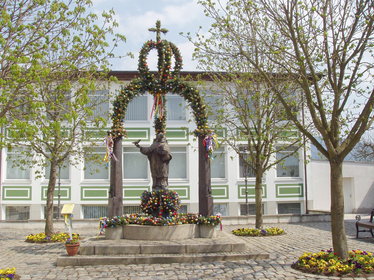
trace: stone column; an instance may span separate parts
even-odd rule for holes
[[[199,214],[204,216],[208,216],[213,215],[213,199],[211,189],[211,177],[210,160],[207,156],[203,142],[205,136],[201,135],[198,137],[199,145],[199,202]]]
[[[108,217],[119,216],[123,214],[123,191],[122,158],[123,153],[122,150],[122,137],[118,137],[114,139],[113,152],[117,160],[111,159],[110,174],[110,185],[108,203]]]

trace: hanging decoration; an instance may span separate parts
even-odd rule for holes
[[[106,153],[104,157],[104,162],[109,163],[111,159],[117,161],[117,159],[113,151],[113,147],[114,143],[113,138],[111,135],[109,135],[105,137],[106,151]]]
[[[213,158],[213,154],[214,150],[218,147],[217,135],[213,132],[212,132],[205,136],[205,137],[203,141],[203,144],[205,148],[207,157],[211,159]]]
[[[156,93],[154,96],[154,102],[152,107],[151,118],[154,113],[155,118],[162,118],[164,115],[166,99],[165,100],[165,95],[161,93]]]

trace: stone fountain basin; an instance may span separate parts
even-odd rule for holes
[[[183,224],[184,225],[161,226],[139,225],[126,225],[118,227],[110,228],[105,228],[105,239],[110,240],[128,239],[129,240],[154,240],[158,241],[179,240],[189,239],[196,238],[212,238],[216,237],[216,232],[214,227],[209,225]]]

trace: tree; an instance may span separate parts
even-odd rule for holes
[[[108,88],[107,64],[113,49],[124,37],[113,33],[116,24],[113,18],[113,11],[103,13],[100,27],[98,23],[98,17],[85,10],[92,3],[86,0],[64,1],[53,0],[35,1],[17,1],[7,0],[3,5],[3,18],[7,18],[7,37],[4,51],[6,55],[3,64],[10,60],[9,65],[1,66],[5,73],[2,77],[5,87],[2,105],[12,104],[8,98],[15,95],[20,102],[9,111],[7,115],[10,122],[10,141],[12,145],[27,147],[23,152],[29,155],[23,159],[30,165],[50,166],[49,180],[47,193],[45,233],[49,236],[53,233],[53,200],[58,168],[67,160],[74,161],[80,158],[84,152],[83,145],[90,142],[90,138],[87,134],[88,128],[99,128],[105,121],[107,112],[100,116],[94,112],[98,105],[109,100],[109,96],[103,96],[98,99],[93,98],[96,89]],[[110,35],[113,39],[113,46],[109,45],[107,41]],[[24,35],[27,45],[21,42]]]
[[[373,114],[374,92],[372,84],[373,70],[373,18],[371,0],[306,0],[302,1],[294,0],[227,0],[223,6],[220,1],[200,0],[206,13],[214,21],[204,45],[204,39],[197,47],[209,52],[213,51],[228,57],[240,57],[253,67],[251,71],[261,76],[268,86],[277,93],[277,97],[294,124],[329,161],[331,178],[330,182],[331,202],[332,236],[334,251],[342,258],[347,257],[348,249],[344,225],[344,200],[342,182],[342,161],[358,142],[363,134],[373,124]],[[300,89],[306,112],[305,124],[292,113],[292,108],[283,95],[277,88],[272,79],[274,72],[292,76]],[[255,61],[250,53],[255,48],[266,57],[267,61]],[[219,46],[220,42],[230,42],[232,47],[229,53],[220,52]],[[211,42],[215,42],[212,50],[205,48]],[[323,144],[317,140],[322,137]]]
[[[374,141],[373,137],[368,136],[360,141],[357,145],[353,151],[353,156],[355,160],[364,161],[374,161]]]
[[[242,175],[246,177],[250,174],[255,177],[255,198],[256,228],[262,228],[263,222],[262,199],[263,193],[262,189],[265,173],[276,165],[281,164],[288,157],[297,155],[300,142],[298,133],[287,118],[281,105],[277,102],[275,93],[261,81],[261,77],[257,77],[245,72],[246,67],[245,62],[231,59],[229,68],[227,60],[222,64],[216,56],[210,57],[205,54],[200,57],[200,65],[206,65],[205,70],[212,71],[215,67],[226,67],[229,72],[221,74],[215,70],[211,76],[213,83],[212,91],[216,94],[211,101],[213,118],[211,126],[216,129],[227,130],[227,134],[224,134],[223,141],[236,151],[243,166]],[[213,108],[220,108],[215,112]],[[282,83],[277,83],[280,88]],[[211,99],[212,95],[207,97]]]

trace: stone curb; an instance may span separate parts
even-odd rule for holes
[[[150,255],[138,255],[116,256],[77,256],[73,257],[63,256],[58,258],[56,263],[58,267],[71,266],[86,266],[109,265],[119,265],[142,264],[160,264],[183,263],[211,262],[220,261],[247,260],[263,260],[269,258],[269,254],[243,253],[221,253],[219,254],[204,254],[184,255],[176,254],[160,255],[156,254]]]

